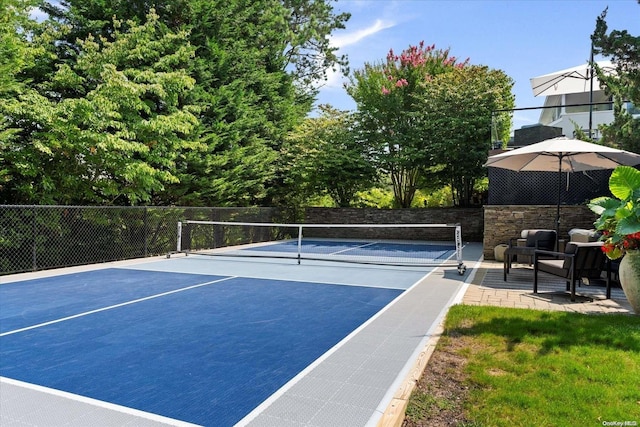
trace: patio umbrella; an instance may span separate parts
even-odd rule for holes
[[[640,164],[640,154],[608,147],[565,137],[557,137],[489,157],[485,166],[501,168],[516,171],[558,171],[558,187],[556,219],[556,233],[559,237],[559,226],[561,191],[561,172],[576,172],[605,169],[613,169],[620,165],[634,166]]]
[[[589,127],[588,136],[592,137],[593,97],[594,88],[601,91],[601,85],[599,80],[592,65],[593,61],[593,50],[592,50],[590,63],[544,75],[532,78],[530,80],[534,96],[547,96],[584,93],[589,93]],[[614,75],[616,72],[615,67],[611,61],[599,61],[597,63],[602,72],[608,75]]]
[[[600,83],[590,64],[587,63],[579,66],[532,78],[530,80],[531,85],[534,96],[547,96],[590,92],[595,88],[600,89]],[[615,74],[615,68],[611,61],[600,61],[596,63],[606,74]]]

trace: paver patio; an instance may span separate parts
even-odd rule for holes
[[[462,299],[464,304],[477,305],[490,305],[506,307],[539,309],[544,310],[567,311],[586,313],[633,313],[631,308],[621,288],[612,286],[611,299],[605,299],[605,287],[601,285],[583,285],[577,288],[577,296],[576,301],[572,302],[566,289],[565,282],[560,278],[541,272],[539,276],[539,285],[538,294],[533,294],[533,267],[525,264],[515,264],[509,274],[506,283],[503,279],[503,262],[484,260]]]

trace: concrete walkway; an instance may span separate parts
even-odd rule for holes
[[[491,261],[483,261],[473,280],[470,284],[463,298],[463,303],[473,305],[490,305],[507,307],[576,312],[593,314],[616,313],[633,314],[632,310],[621,288],[616,287],[612,288],[611,299],[605,299],[605,286],[596,286],[582,285],[576,289],[577,296],[576,301],[571,301],[566,290],[565,282],[560,278],[544,273],[539,273],[539,285],[538,294],[533,294],[533,268],[525,264],[515,264],[505,282],[503,278],[503,262]]]

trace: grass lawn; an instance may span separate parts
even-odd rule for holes
[[[588,315],[573,313],[458,305],[451,308],[446,319],[444,332],[422,378],[413,393],[408,406],[404,426],[431,426],[448,425],[471,426],[640,426],[640,317],[627,315]]]

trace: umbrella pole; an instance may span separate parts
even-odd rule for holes
[[[590,64],[589,75],[590,79],[589,112],[589,124],[588,136],[591,141],[592,137],[592,129],[593,123],[592,125],[593,111],[593,81],[594,67],[593,62],[594,64],[594,60],[593,41],[591,44]]]
[[[562,173],[562,160],[563,156],[562,153],[559,156],[558,180],[557,191],[557,198],[556,221],[556,243],[555,247],[556,251],[559,251],[559,242],[560,236],[559,232],[560,226],[560,205],[561,201]]]

